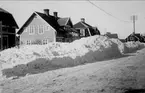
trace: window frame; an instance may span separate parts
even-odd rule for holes
[[[48,39],[43,39],[42,42],[43,45],[48,44]]]
[[[31,40],[27,40],[26,43],[27,45],[31,45]]]
[[[85,29],[80,29],[80,36],[85,36]]]
[[[33,26],[29,26],[28,31],[29,29],[29,35],[34,35],[35,33],[35,27]]]
[[[38,28],[38,34],[42,35],[43,33],[44,35],[44,31],[45,29],[43,25],[39,25]]]

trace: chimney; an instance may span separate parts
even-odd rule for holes
[[[49,9],[44,9],[44,13],[48,16],[49,14]]]
[[[58,15],[58,12],[53,12],[55,18],[56,17],[57,19]]]
[[[85,18],[81,18],[81,22],[85,22]]]

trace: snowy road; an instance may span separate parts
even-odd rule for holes
[[[20,79],[8,80],[3,81],[0,85],[2,89],[2,93],[145,93],[145,49],[142,49],[135,53],[128,54],[127,56],[120,58],[107,61],[102,61],[94,63],[89,63],[85,65],[75,66],[77,67],[65,68],[38,74],[25,76],[26,77],[21,77]]]

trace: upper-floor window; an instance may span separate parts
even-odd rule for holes
[[[8,32],[8,27],[7,26],[3,26],[2,29],[2,31],[7,32]]]
[[[48,31],[51,30],[50,26],[44,26],[44,31]]]
[[[38,27],[38,32],[39,34],[43,34],[45,29],[45,26],[41,25],[39,26]]]
[[[26,29],[28,30],[29,28],[29,35],[33,35],[35,31],[35,27],[34,26],[30,26]]]
[[[85,29],[80,29],[80,36],[85,36]]]

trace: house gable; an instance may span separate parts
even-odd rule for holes
[[[31,43],[38,41],[38,40],[42,42],[43,40],[46,41],[45,39],[46,39],[50,42],[54,42],[56,37],[56,30],[44,20],[38,15],[35,13],[34,12],[31,16],[23,26],[20,30],[21,31],[20,40],[23,44],[27,43],[29,43],[26,41],[30,41],[32,42],[28,42]]]
[[[145,41],[144,37],[139,34],[140,33],[136,33],[134,34],[130,34],[126,39],[126,41],[136,41],[145,42]]]
[[[81,22],[79,22],[75,24],[74,27],[74,28],[79,29],[83,29],[88,28]]]
[[[51,25],[51,26],[54,30],[59,31],[60,26],[59,25],[57,22],[57,19],[59,18],[54,18],[56,17],[49,15],[48,17],[47,15],[42,13],[37,12],[35,13],[41,17],[39,18],[42,18],[47,24]]]
[[[19,28],[13,16],[13,15],[8,12],[4,11],[6,10],[1,10],[0,8],[0,21],[2,21],[2,24],[8,26],[18,29]]]
[[[79,33],[83,28],[86,32],[86,36],[85,34],[86,38],[88,36],[96,35],[96,34],[100,35],[100,33],[95,30],[92,26],[82,21],[79,22],[74,25],[75,30],[76,28]]]
[[[20,30],[16,33],[20,35],[21,34],[22,34],[25,29],[26,25],[27,27],[36,15],[34,12],[29,18],[20,29]]]
[[[130,35],[125,39],[128,41],[138,41],[140,39],[138,37],[132,34]]]
[[[73,24],[70,18],[69,18],[66,24],[67,25],[71,27],[73,27]]]
[[[48,22],[46,22],[47,21],[43,19],[42,16],[39,15],[38,12],[34,12],[25,23],[20,29],[17,33],[17,34],[21,34],[25,29],[25,27],[27,27],[35,17],[39,17],[41,20],[45,21],[45,25],[46,24],[48,24],[51,28],[52,29],[56,31]]]
[[[69,18],[59,18],[57,21],[60,26],[66,26],[68,22]]]

